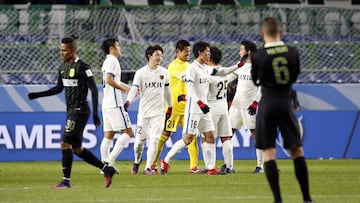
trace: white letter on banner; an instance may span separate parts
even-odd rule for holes
[[[4,144],[5,145],[7,149],[14,149],[14,146],[11,139],[6,125],[0,125],[0,145]]]
[[[84,130],[83,137],[84,138],[83,143],[83,147],[90,149],[96,147],[97,143],[97,138],[95,133],[96,127],[94,124],[87,124]],[[89,141],[85,141],[86,138]]]
[[[28,133],[25,125],[16,125],[15,128],[15,145],[16,149],[22,149],[22,141],[24,141],[25,150],[26,149],[30,149],[34,146],[35,140],[36,142],[36,148],[40,149],[43,148],[43,136],[42,125],[34,125],[32,128],[30,136],[29,135]]]
[[[45,148],[48,149],[60,149],[61,147],[61,125],[45,125]],[[58,142],[54,142],[57,138]]]

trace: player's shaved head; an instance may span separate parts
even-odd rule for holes
[[[62,44],[66,44],[67,46],[71,48],[75,48],[76,50],[76,41],[71,37],[66,37],[62,39],[61,42]]]
[[[277,35],[281,33],[281,30],[280,25],[276,19],[272,17],[268,17],[264,19],[261,26],[262,32],[268,36],[273,38],[277,37]]]

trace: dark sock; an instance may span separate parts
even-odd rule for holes
[[[77,155],[81,158],[88,163],[92,165],[101,169],[103,169],[104,165],[104,163],[102,163],[97,157],[96,158],[94,154],[85,148],[83,148],[82,152],[79,154]]]
[[[276,202],[281,202],[282,200],[280,192],[279,180],[279,176],[277,166],[275,160],[271,160],[264,163],[265,172],[266,176],[271,188],[275,201]]]
[[[62,150],[62,162],[63,172],[64,178],[70,179],[72,165],[73,159],[73,153],[71,149],[64,149],[66,150]]]
[[[294,164],[295,172],[296,177],[300,185],[303,196],[303,200],[306,201],[312,201],[310,195],[309,189],[308,172],[307,165],[304,157],[299,157],[293,160]]]

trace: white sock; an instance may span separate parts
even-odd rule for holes
[[[135,137],[134,148],[134,157],[135,155],[134,163],[139,164],[141,160],[144,149],[145,143],[146,140],[141,140],[137,137]]]
[[[117,140],[109,156],[109,163],[110,165],[114,165],[116,159],[119,155],[121,152],[125,147],[129,141],[130,140],[130,136],[126,133],[123,133]]]
[[[206,168],[208,163],[206,155],[206,146],[208,145],[204,144],[206,142],[203,142],[201,148],[202,146],[202,151],[203,159],[205,167]]]
[[[264,160],[264,151],[261,149],[257,149],[256,147],[257,166],[263,168]]]
[[[226,141],[222,143],[222,151],[224,159],[224,163],[225,163],[227,168],[232,169],[233,169],[233,146],[231,140],[226,140]]]
[[[167,154],[165,158],[164,159],[166,163],[170,163],[170,160],[174,157],[179,153],[180,153],[182,149],[183,149],[187,146],[184,142],[182,138],[181,140],[179,140],[175,143]]]
[[[151,169],[152,163],[153,163],[157,152],[159,140],[159,137],[157,136],[151,136],[149,141],[149,145],[147,151],[147,159],[145,169],[147,169],[147,168]]]
[[[216,165],[216,151],[215,144],[213,143],[206,143],[206,142],[203,144],[207,146],[205,148],[206,152],[205,150],[205,154],[207,161],[207,168],[208,170],[215,169]]]
[[[109,161],[110,149],[113,143],[113,140],[109,139],[105,137],[102,140],[100,147],[101,159],[101,161],[106,162],[108,162]]]

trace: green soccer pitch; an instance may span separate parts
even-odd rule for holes
[[[256,162],[251,160],[241,161],[235,161],[236,174],[213,176],[202,174],[190,174],[188,161],[176,161],[171,161],[171,167],[168,175],[145,175],[141,173],[135,175],[130,175],[131,161],[118,161],[116,164],[121,173],[114,176],[112,185],[108,189],[104,188],[104,177],[99,174],[99,170],[81,161],[75,161],[73,165],[71,188],[62,190],[52,190],[51,186],[57,184],[62,178],[61,162],[0,162],[0,202],[51,202],[127,202],[132,203],[139,202],[170,203],[168,202],[201,203],[243,202],[256,203],[272,202],[273,200],[271,192],[264,174],[252,174]],[[317,203],[330,203],[334,202],[353,203],[360,201],[360,159],[343,159],[339,160],[308,160],[308,164],[310,179],[310,188],[313,199]],[[284,202],[289,203],[302,203],[301,193],[294,174],[292,160],[278,160],[278,165],[280,172],[281,189]],[[140,167],[141,172],[144,166],[144,162]],[[218,167],[223,162],[219,160]]]

